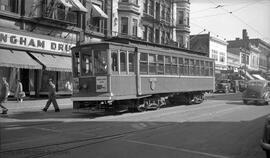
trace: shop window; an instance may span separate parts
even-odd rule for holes
[[[2,11],[6,11],[14,13],[18,13],[19,12],[18,7],[18,0],[0,0],[0,10]]]
[[[179,73],[180,75],[184,74],[184,62],[183,58],[179,58]]]
[[[171,70],[173,75],[177,75],[178,73],[177,62],[177,58],[176,57],[172,57],[172,63]]]
[[[185,59],[184,62],[185,60],[184,65],[184,75],[189,75],[189,59]]]
[[[134,72],[135,70],[135,53],[133,52],[129,52],[129,72]]]
[[[112,71],[114,72],[118,72],[118,55],[117,51],[112,51],[111,53],[112,67]]]
[[[140,56],[140,74],[147,74],[148,72],[148,54],[144,53],[141,53]]]
[[[158,55],[158,74],[164,74],[164,56],[162,55]]]
[[[128,17],[121,17],[121,33],[124,35],[128,35]]]
[[[58,91],[68,92],[72,92],[72,77],[70,72],[58,72],[58,79],[57,77],[58,81],[57,80],[58,87]]]
[[[137,19],[133,19],[133,24],[132,28],[133,26],[132,31],[132,35],[136,37],[137,37],[137,33],[138,25],[137,27],[138,23],[138,20]]]
[[[171,74],[172,73],[171,68],[171,57],[169,56],[165,56],[165,74]]]
[[[107,74],[107,51],[99,50],[95,50],[94,53],[94,69],[95,75],[102,75]]]
[[[149,74],[156,74],[157,70],[156,69],[156,55],[152,54],[149,54],[148,60],[149,58],[148,62],[149,60]]]
[[[90,52],[90,54],[83,54],[82,52],[82,56],[81,60],[82,64],[81,63],[82,75],[84,76],[93,75],[93,71],[92,62],[93,64],[92,60],[92,56]]]

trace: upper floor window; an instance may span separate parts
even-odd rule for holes
[[[138,20],[137,19],[133,19],[133,24],[132,28],[133,26],[132,31],[132,35],[137,37],[137,32],[138,24]]]
[[[144,6],[143,11],[144,13],[148,13],[148,0],[144,0]]]
[[[121,0],[121,2],[132,3],[138,5],[138,0]]]
[[[145,24],[143,27],[143,39],[147,41],[148,28]]]
[[[220,54],[220,58],[219,61],[224,63],[225,61],[225,53],[221,52]]]
[[[178,17],[179,19],[178,24],[183,24],[184,22],[184,11],[179,11],[178,13]]]
[[[153,16],[154,16],[154,0],[150,0],[149,9],[149,14]]]
[[[216,50],[211,50],[212,54],[212,56],[210,56],[214,59],[216,60],[214,61],[218,61],[218,51]]]
[[[121,33],[127,35],[128,33],[128,17],[121,17]]]
[[[2,11],[6,11],[10,12],[17,13],[19,12],[18,5],[18,0],[0,0],[0,10]]]

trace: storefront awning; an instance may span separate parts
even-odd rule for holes
[[[265,79],[261,76],[258,74],[252,74],[252,77],[253,75],[256,79],[263,80],[267,80]]]
[[[94,4],[92,4],[92,16],[94,17],[98,17],[108,19],[108,17],[100,7]]]
[[[42,65],[41,65],[37,62],[24,51],[20,51],[4,49],[0,49],[0,66],[7,67],[12,67],[28,69],[42,69]]]
[[[71,57],[61,56],[55,55],[51,55],[35,53],[31,53],[32,55],[44,65],[46,70],[51,71],[60,71],[71,72],[72,70],[71,61]]]
[[[69,1],[72,5],[72,7],[73,5],[72,10],[79,11],[87,13],[88,11],[82,4],[79,0],[69,0]]]

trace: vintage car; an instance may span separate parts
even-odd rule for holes
[[[263,133],[262,139],[261,141],[261,145],[262,149],[266,152],[266,157],[269,158],[270,158],[270,114],[266,119],[264,128]]]
[[[216,88],[216,92],[220,92],[229,93],[231,89],[231,81],[227,79],[225,79],[223,80],[217,81]]]
[[[256,103],[259,103],[266,104],[270,103],[270,82],[265,80],[251,80],[249,81],[248,81],[246,90],[243,92],[242,99],[244,104],[248,104],[248,102],[252,101]]]

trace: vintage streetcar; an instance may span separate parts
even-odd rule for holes
[[[178,104],[181,103],[188,104],[201,103],[204,99],[204,93],[213,91],[215,86],[214,69],[214,61],[201,53],[178,48],[129,40],[107,41],[96,43],[83,44],[72,48],[73,84],[73,94],[72,98],[73,104],[73,109],[89,109],[122,110],[135,109],[139,111],[150,109],[157,109],[169,102]]]

